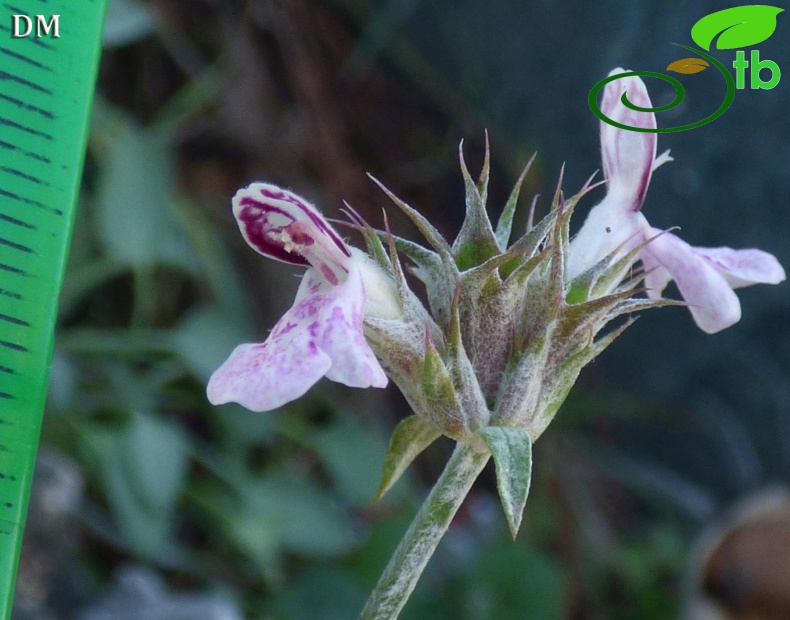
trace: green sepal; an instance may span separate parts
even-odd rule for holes
[[[532,463],[532,441],[526,429],[507,427],[487,427],[478,433],[490,450],[495,464],[498,491],[508,523],[512,537],[516,538],[521,522],[530,487]]]
[[[515,292],[526,288],[529,279],[532,274],[541,264],[549,256],[550,248],[546,249],[524,262],[509,274],[505,283],[505,288]]]
[[[396,196],[377,179],[371,175],[368,175],[382,190],[392,201],[395,205],[399,207],[418,229],[429,243],[440,256],[445,259],[453,260],[452,250],[449,245],[438,230],[423,216],[417,211]]]
[[[603,319],[616,307],[627,300],[632,295],[632,291],[622,291],[576,304],[570,304],[564,303],[561,314],[559,336],[564,341],[570,340],[573,335],[580,331],[587,331],[591,340],[608,321]]]
[[[459,156],[461,169],[465,184],[466,198],[466,215],[460,231],[452,246],[452,251],[458,268],[462,271],[479,265],[499,253],[498,243],[486,210],[487,190],[489,163],[488,147],[487,143],[485,161],[479,184],[475,184],[467,168],[463,155],[463,141],[459,147]]]
[[[465,421],[459,417],[463,412],[453,380],[443,359],[428,335],[426,333],[425,344],[425,353],[421,378],[421,385],[423,394],[426,400],[432,406],[426,413],[434,424],[450,436],[455,438],[462,437],[466,429]]]
[[[460,274],[452,257],[448,258],[411,241],[392,235],[391,239],[397,249],[415,263],[416,267],[412,267],[411,271],[425,286],[429,305],[435,320],[443,329],[447,327],[450,310],[450,302]],[[379,230],[378,235],[384,237],[387,233]]]
[[[459,307],[460,289],[458,289],[453,299],[447,342],[448,346],[449,370],[459,393],[459,396],[463,410],[467,413],[467,425],[476,428],[487,425],[490,419],[490,413],[473,365],[466,352],[461,331],[461,321]]]
[[[558,188],[554,198],[552,211],[511,247],[510,252],[521,251],[527,258],[522,264],[504,275],[507,288],[514,289],[525,287],[529,278],[529,293],[525,297],[521,333],[529,335],[541,330],[540,325],[555,318],[561,310],[564,299],[564,262],[568,244],[568,235],[567,230],[571,214],[576,203],[576,196],[565,202]]]
[[[386,233],[372,228],[347,202],[345,203],[346,211],[353,224],[361,234],[366,245],[369,254],[376,262],[381,267],[387,272],[391,272],[392,266],[388,253],[383,244],[382,239],[386,239]]]
[[[553,203],[553,210],[558,211],[551,239],[552,250],[551,271],[551,279],[555,283],[557,299],[564,299],[565,261],[569,253],[569,230],[571,217],[580,198],[578,194],[565,201],[558,184]],[[560,183],[563,178],[560,174]]]
[[[617,247],[609,254],[585,272],[576,277],[571,284],[566,295],[566,301],[570,304],[576,304],[605,295],[607,291],[615,288],[632,266],[641,250],[659,236],[668,231],[661,231],[656,235],[644,241],[620,257],[616,258],[622,249],[622,245]],[[634,287],[644,278],[644,274],[626,281],[631,285],[629,289]]]
[[[475,288],[480,289],[487,285],[487,281],[493,279],[498,285],[502,283],[501,271],[507,266],[509,273],[520,267],[530,257],[525,257],[523,253],[519,251],[506,251],[502,253],[494,256],[483,263],[462,273],[461,276],[461,282],[463,287]]]
[[[413,272],[425,285],[430,307],[436,321],[442,328],[446,327],[449,316],[450,299],[457,280],[458,272],[452,250],[439,231],[418,212],[397,197],[378,180],[369,175],[370,177],[400,209],[404,212],[423,235],[435,252],[409,241],[390,235],[385,231],[377,233],[381,236],[388,235],[396,248],[414,261],[418,266]]]
[[[399,479],[403,473],[416,457],[438,438],[442,435],[438,428],[432,426],[416,415],[412,415],[399,423],[393,432],[384,462],[381,482],[373,501],[379,501],[384,495]]]
[[[415,242],[393,235],[392,239],[398,251],[403,254],[416,264],[417,269],[423,272],[429,272],[442,269],[442,259],[437,253]],[[386,231],[376,231],[378,236],[382,239],[387,240],[389,236]]]
[[[531,267],[539,266],[535,279],[530,282],[530,292],[524,303],[522,333],[532,334],[543,330],[541,326],[551,323],[558,317],[564,305],[565,282],[564,278],[565,268],[564,264],[568,246],[568,228],[571,214],[576,203],[575,197],[565,202],[558,187],[553,202],[554,206],[550,215],[552,226],[544,242],[548,249],[547,258],[539,260],[536,265]],[[540,223],[529,234],[538,230]]]
[[[532,227],[511,246],[510,250],[520,252],[527,256],[531,256],[538,252],[541,246],[545,241],[555,223],[558,214],[557,210],[553,210]]]
[[[499,219],[496,228],[495,234],[500,250],[506,250],[511,234],[513,221],[520,192],[523,182],[531,167],[536,157],[536,152],[529,160],[521,174],[517,180]]]
[[[585,303],[589,298],[589,287],[582,283],[576,280],[575,280],[570,283],[565,296],[565,300],[568,305],[575,305]]]
[[[477,184],[477,188],[482,198],[483,206],[485,207],[487,201],[488,191],[488,187],[490,176],[490,149],[487,129],[485,132],[485,150],[484,161],[480,176]]]
[[[642,298],[626,299],[614,306],[606,316],[604,325],[610,321],[623,315],[653,308],[673,306],[683,307],[688,305],[685,301],[663,298],[656,299]]]
[[[404,272],[398,257],[397,248],[390,230],[385,211],[384,216],[385,229],[387,237],[386,237],[389,253],[389,259],[391,266],[391,272],[394,277],[399,298],[402,305],[407,305],[413,295],[406,280]]]
[[[493,418],[494,424],[508,425],[520,422],[522,412],[534,412],[539,403],[547,365],[552,348],[552,336],[557,326],[558,320],[547,317],[538,323],[539,327],[521,347],[519,352],[512,360],[501,385],[496,409]]]

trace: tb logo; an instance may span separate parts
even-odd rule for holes
[[[744,5],[720,10],[702,17],[691,28],[691,38],[698,45],[699,49],[677,43],[673,44],[697,55],[671,62],[665,70],[687,75],[698,73],[712,66],[720,73],[725,83],[726,93],[718,109],[701,120],[672,127],[649,129],[625,125],[607,117],[597,105],[597,95],[608,82],[632,76],[650,77],[662,80],[670,84],[675,90],[675,98],[668,104],[657,108],[643,109],[631,103],[624,93],[622,101],[625,106],[638,112],[661,112],[673,108],[684,100],[685,90],[681,82],[673,76],[649,71],[631,71],[610,76],[594,85],[588,96],[588,103],[593,113],[602,121],[622,129],[658,133],[677,132],[695,128],[715,120],[727,110],[733,101],[736,90],[746,88],[746,75],[748,69],[750,89],[770,90],[780,82],[781,72],[777,63],[768,59],[760,59],[759,49],[751,49],[748,60],[744,50],[738,48],[753,46],[766,40],[774,33],[777,23],[777,15],[783,12],[783,8],[766,5]],[[735,80],[725,65],[708,53],[714,44],[717,49],[724,50],[738,49],[732,65],[735,70]]]
[[[745,59],[745,51],[739,50],[736,54],[736,59],[733,63],[733,67],[736,72],[736,89],[745,89],[745,79],[746,69],[750,67],[751,60],[750,81],[750,89],[772,89],[779,83],[781,75],[781,71],[776,62],[767,59],[763,60],[760,59],[759,50],[751,50],[750,61]],[[763,70],[770,71],[770,78],[766,81],[762,80],[761,73]]]

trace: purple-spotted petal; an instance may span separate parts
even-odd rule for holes
[[[656,154],[657,137],[655,133],[634,131],[622,129],[601,121],[600,134],[604,174],[608,181],[607,192],[618,200],[622,207],[637,211],[641,208],[650,180]],[[604,87],[601,110],[608,118],[630,127],[656,129],[655,113],[639,112],[626,107],[622,102],[624,95],[631,104],[644,108],[651,108],[652,104],[645,85],[639,77],[632,76],[613,80]],[[609,76],[624,73],[623,69],[612,70]]]
[[[242,234],[252,248],[265,256],[288,263],[313,266],[332,284],[337,284],[345,278],[351,253],[339,236],[313,205],[292,192],[267,183],[254,183],[247,187],[240,189],[232,199],[233,211]]]
[[[712,334],[732,325],[741,318],[741,310],[739,300],[726,279],[701,255],[695,249],[672,233],[665,233],[651,241],[640,254],[646,266],[661,265],[675,281],[682,296],[687,303],[697,325],[705,332]],[[662,231],[652,228],[653,235]]]
[[[330,357],[332,364],[325,374],[328,379],[353,387],[386,387],[388,379],[363,335],[363,320],[365,305],[365,291],[361,273],[353,262],[347,278],[340,286],[328,287],[323,296],[323,301],[315,334],[317,345]],[[305,291],[313,290],[322,284],[313,271],[308,270],[296,299]]]
[[[772,254],[756,249],[746,249],[736,250],[728,247],[712,248],[702,248],[698,247],[694,250],[723,276],[733,288],[737,288],[759,283],[768,284],[777,284],[785,280],[785,271],[779,262]]]
[[[352,264],[346,281],[336,286],[331,285],[313,269],[308,269],[300,285],[294,305],[276,324],[266,342],[259,344],[243,344],[236,348],[229,358],[210,378],[207,390],[209,400],[214,404],[237,402],[254,411],[268,411],[300,397],[323,376],[353,387],[383,387],[387,385],[387,378],[364,337],[362,321],[365,303],[364,285],[358,269]]]
[[[262,344],[241,344],[233,351],[228,359],[210,378],[207,389],[208,400],[216,405],[232,402],[237,402],[249,410],[259,412],[272,410],[300,397],[324,375],[332,363],[328,355],[318,348],[308,332],[298,330],[289,336],[271,337]]]

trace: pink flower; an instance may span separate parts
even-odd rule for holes
[[[658,298],[671,279],[675,281],[698,326],[707,333],[714,333],[735,324],[741,317],[740,302],[732,289],[758,283],[777,284],[785,279],[785,271],[773,255],[756,249],[706,248],[692,247],[675,235],[650,226],[641,209],[653,170],[670,159],[668,151],[656,158],[656,133],[624,130],[601,121],[600,135],[604,172],[607,182],[607,194],[603,201],[592,209],[582,228],[571,243],[567,270],[569,279],[573,279],[612,253],[629,251],[646,242],[638,255],[648,273],[645,282],[650,298]],[[624,94],[632,104],[644,108],[652,108],[645,84],[635,75],[608,82],[604,90],[601,109],[608,118],[632,127],[656,128],[655,113],[639,112],[627,108],[621,100]],[[622,73],[623,69],[615,69],[610,75]]]
[[[348,248],[336,232],[312,205],[293,193],[270,184],[255,183],[238,191],[233,199],[233,211],[245,240],[256,251],[270,258],[308,267],[299,287],[294,304],[277,323],[264,343],[239,345],[224,364],[211,376],[207,389],[208,400],[213,404],[237,402],[254,412],[272,410],[302,395],[323,376],[352,387],[385,387],[388,380],[363,334],[363,320],[366,304],[364,275],[370,269],[365,256]]]

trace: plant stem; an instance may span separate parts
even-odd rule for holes
[[[489,452],[478,452],[468,444],[458,443],[443,472],[412,522],[379,580],[360,615],[360,620],[392,620],[396,619],[409,597],[429,560],[471,487],[490,457]]]

